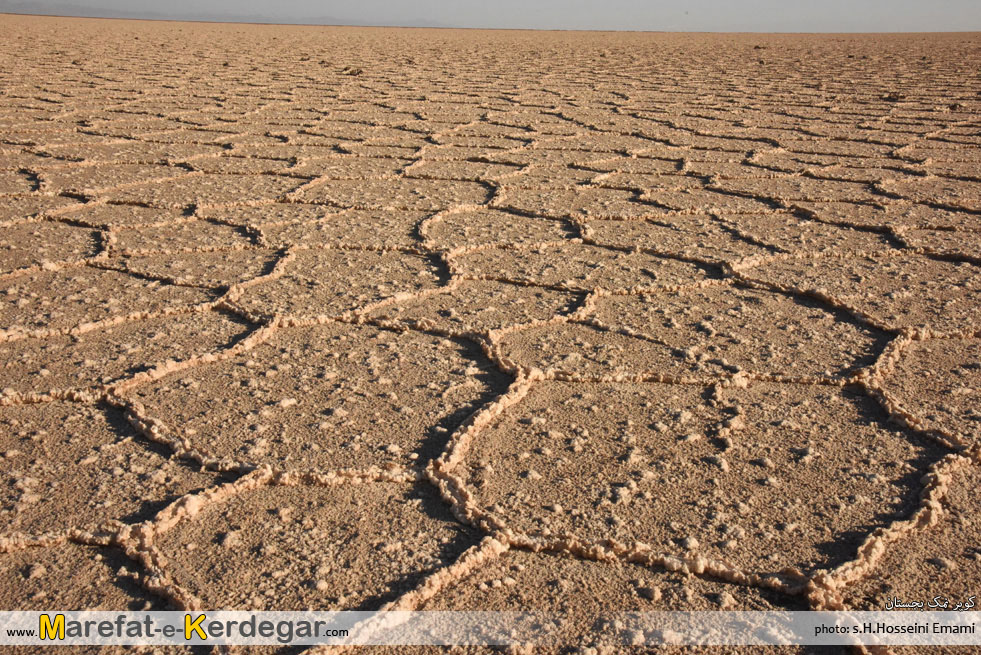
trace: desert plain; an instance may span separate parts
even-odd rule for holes
[[[593,622],[618,611],[884,608],[887,599],[981,596],[981,37],[976,34],[778,35],[535,32],[229,25],[5,16],[0,21],[0,609],[312,609],[543,610],[564,617],[558,649],[612,653],[642,639]]]

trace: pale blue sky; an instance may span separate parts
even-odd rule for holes
[[[981,0],[697,0],[668,2],[663,0],[329,0],[166,0],[0,0],[0,11],[55,14],[266,22],[375,25],[434,26],[545,29],[614,29],[672,31],[845,32],[934,31],[981,31]]]

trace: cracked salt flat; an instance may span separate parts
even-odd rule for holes
[[[623,642],[592,633],[583,614],[638,609],[880,608],[886,595],[923,594],[936,577],[965,592],[979,580],[970,516],[977,511],[979,350],[979,97],[976,36],[802,36],[578,35],[129,23],[4,16],[0,100],[0,470],[0,575],[4,610],[67,605],[79,608],[568,609],[563,638],[586,649]],[[70,586],[59,572],[66,560],[77,575]]]

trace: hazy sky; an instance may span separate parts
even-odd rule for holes
[[[554,29],[619,29],[685,31],[758,31],[827,32],[864,31],[981,31],[981,0],[690,0],[441,0],[175,0],[0,0],[0,11],[110,16],[311,23]]]

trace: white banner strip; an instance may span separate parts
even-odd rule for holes
[[[475,645],[500,646],[529,644],[546,646],[607,645],[981,645],[977,627],[981,614],[972,611],[812,612],[674,612],[624,613],[589,617],[537,612],[257,612],[245,611],[181,612],[52,611],[42,612],[14,611],[0,612],[0,645]],[[582,634],[582,626],[590,626],[590,632]]]

